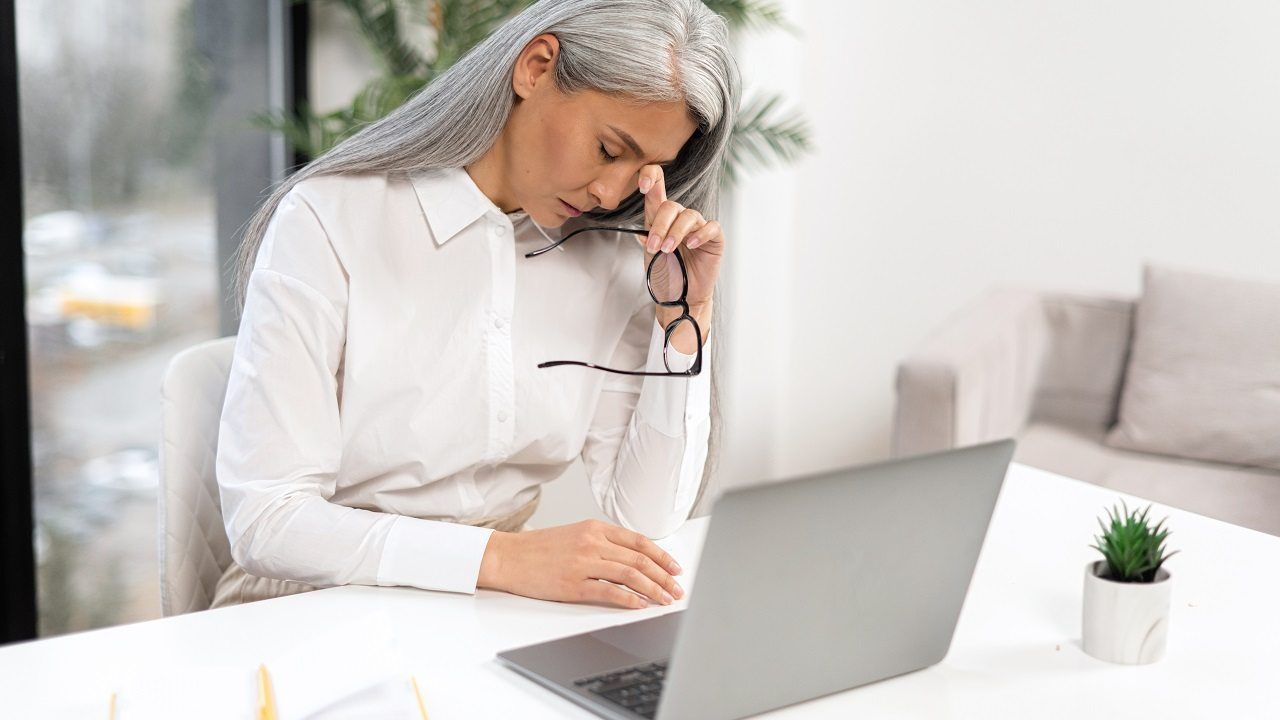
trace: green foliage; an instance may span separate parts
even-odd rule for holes
[[[1109,528],[1099,517],[1098,522],[1102,530],[1102,536],[1095,536],[1096,543],[1090,546],[1102,553],[1108,566],[1102,577],[1115,581],[1149,583],[1154,581],[1157,571],[1166,560],[1177,552],[1165,554],[1164,542],[1170,531],[1162,529],[1165,520],[1150,528],[1147,519],[1150,506],[1140,511],[1130,511],[1122,502],[1123,512],[1116,508],[1109,509],[1110,523]]]
[[[317,157],[369,123],[388,114],[440,74],[491,33],[499,25],[529,5],[533,0],[324,0],[341,5],[354,17],[360,32],[381,66],[382,73],[366,85],[348,105],[328,113],[318,113],[309,107],[299,107],[294,114],[267,113],[253,119],[259,126],[281,132],[299,153],[309,157]],[[735,125],[725,162],[725,181],[732,182],[742,166],[768,167],[776,163],[792,161],[811,148],[808,126],[799,114],[783,114],[779,96],[747,96]],[[730,27],[757,30],[775,27],[794,32],[776,5],[763,0],[703,0],[708,7],[724,17]],[[435,56],[427,58],[407,40],[406,18],[433,29]]]
[[[744,164],[759,167],[767,167],[777,160],[789,162],[797,158],[810,147],[807,127],[803,119],[797,115],[779,118],[778,106],[782,99],[777,95],[752,97],[745,100],[736,120],[727,150],[724,170],[727,181],[732,182],[736,179],[737,167]]]
[[[705,5],[725,19],[730,28],[759,29],[767,29],[771,27],[780,27],[796,33],[796,28],[786,22],[780,8],[769,2],[762,2],[758,0],[704,0]]]

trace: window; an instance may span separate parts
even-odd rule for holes
[[[160,427],[160,380],[171,356],[195,343],[234,332],[237,321],[229,312],[227,264],[237,231],[266,186],[285,170],[284,145],[250,123],[251,116],[286,102],[290,58],[288,2],[228,2],[224,0],[78,1],[74,9],[44,0],[15,1],[24,207],[25,318],[27,325],[38,632],[45,636],[159,616],[156,500]]]

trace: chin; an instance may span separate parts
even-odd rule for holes
[[[532,220],[543,228],[558,228],[568,221],[569,217],[555,213],[536,213],[530,212],[529,215]]]

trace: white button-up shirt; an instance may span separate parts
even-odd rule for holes
[[[490,531],[462,523],[516,511],[581,456],[597,503],[615,522],[654,537],[668,535],[688,517],[700,483],[709,435],[710,343],[704,345],[704,370],[694,378],[622,376],[576,366],[538,369],[539,361],[579,360],[621,369],[663,371],[662,332],[644,282],[643,249],[632,235],[584,232],[549,254],[527,259],[524,254],[548,243],[525,212],[503,214],[461,169],[443,169],[400,178],[377,175],[317,177],[303,181],[283,199],[267,231],[251,274],[221,418],[215,466],[233,558],[252,574],[325,586],[354,583],[473,592]]]

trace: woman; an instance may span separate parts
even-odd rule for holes
[[[462,592],[486,587],[549,600],[602,603],[637,608],[682,597],[677,563],[646,536],[663,537],[683,523],[696,499],[708,451],[710,379],[706,338],[725,241],[715,215],[721,163],[739,101],[739,84],[722,20],[697,0],[542,0],[511,20],[405,105],[311,163],[277,189],[246,227],[236,282],[244,309],[220,425],[216,469],[234,562],[218,584],[215,607],[339,584],[398,585]],[[536,506],[542,485],[582,457],[597,503],[618,525],[591,521],[520,533]],[[659,294],[682,287],[684,304],[655,304]],[[640,227],[638,234],[593,229],[567,239],[575,227]],[[555,252],[536,252],[563,239]]]

